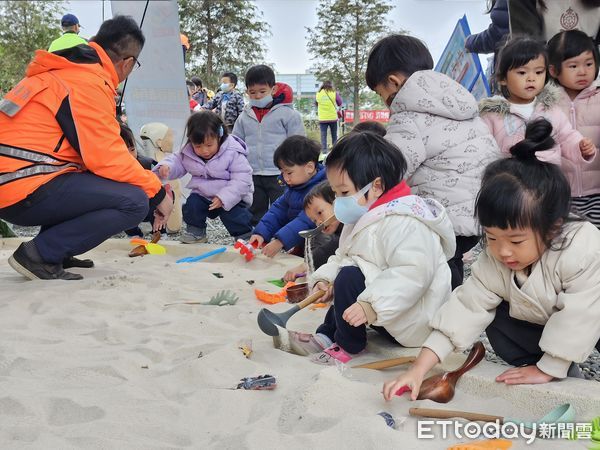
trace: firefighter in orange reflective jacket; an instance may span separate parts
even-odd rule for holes
[[[159,179],[151,172],[143,169],[130,154],[120,136],[120,128],[115,116],[115,89],[139,65],[138,58],[144,43],[144,35],[131,17],[118,16],[104,22],[92,42],[52,53],[39,50],[28,67],[25,78],[0,101],[0,218],[16,224],[28,226],[41,225],[40,235],[18,248],[9,259],[10,266],[30,279],[82,279],[81,275],[64,271],[64,267],[88,267],[94,264],[74,257],[89,250],[112,235],[137,224],[146,215],[149,205],[157,207],[154,229],[161,229],[172,210],[172,200],[166,196]]]

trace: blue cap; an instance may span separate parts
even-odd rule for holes
[[[75,15],[71,14],[67,14],[62,17],[61,22],[61,26],[66,27],[64,26],[68,26],[79,25],[79,21],[77,17]]]

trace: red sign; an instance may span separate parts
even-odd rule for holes
[[[389,110],[359,110],[360,118],[360,122],[370,121],[383,122],[389,122]],[[350,110],[345,110],[344,120],[346,123],[350,123],[354,122],[354,111]]]

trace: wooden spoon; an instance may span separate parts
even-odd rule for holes
[[[139,245],[131,250],[129,253],[129,257],[133,257],[142,256],[148,254],[148,252],[145,245]],[[161,236],[161,235],[160,231],[155,231],[152,235],[151,243],[155,244],[160,240]]]
[[[477,365],[483,358],[485,354],[485,346],[480,342],[476,342],[463,365],[456,370],[427,378],[421,385],[417,400],[428,399],[440,403],[447,403],[455,396],[455,386],[459,378],[465,373]]]

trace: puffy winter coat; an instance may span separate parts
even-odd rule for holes
[[[560,96],[559,107],[568,116],[571,126],[579,131],[583,136],[592,140],[598,149],[600,146],[600,89],[596,82],[579,93],[572,101],[563,88],[559,86]],[[562,159],[562,168],[570,183],[572,197],[586,196],[600,193],[600,157],[596,157],[590,164],[579,162],[575,163],[565,158]]]
[[[486,249],[472,267],[471,276],[451,294],[450,299],[438,310],[430,324],[435,329],[423,345],[433,350],[442,361],[454,350],[461,351],[471,346],[474,342],[494,319],[496,308],[503,300],[510,303],[510,316],[516,319],[545,326],[539,344],[544,354],[537,365],[543,372],[558,378],[565,378],[571,362],[581,363],[585,361],[600,338],[600,231],[593,225],[587,222],[578,222],[567,227],[565,231],[569,242],[562,250],[546,250],[540,259],[532,265],[529,276],[523,271],[515,272],[497,260]],[[520,289],[515,280],[519,280]]]
[[[272,176],[280,174],[280,170],[274,165],[273,156],[276,148],[288,137],[294,135],[306,135],[301,115],[294,109],[292,104],[293,96],[291,87],[284,83],[276,83],[277,88],[273,99],[281,98],[280,103],[274,104],[259,122],[254,108],[247,104],[235,123],[232,133],[246,142],[249,152],[248,159],[252,167],[254,175]]]
[[[503,39],[509,32],[509,20],[507,0],[497,0],[490,12],[491,25],[485,31],[468,36],[465,43],[465,48],[469,51],[475,53],[493,53],[497,50]]]
[[[293,247],[302,243],[304,241],[297,232],[314,228],[315,224],[311,221],[305,213],[303,207],[304,199],[313,186],[325,180],[325,169],[320,165],[317,166],[318,171],[311,179],[302,185],[287,187],[283,195],[275,201],[254,229],[253,233],[262,236],[267,243],[273,238],[275,238],[282,242],[286,251]]]
[[[497,145],[486,126],[478,116],[477,102],[470,92],[446,75],[429,70],[416,72],[408,78],[392,103],[390,121],[385,137],[399,147],[408,163],[406,178],[415,195],[433,198],[440,202],[446,209],[457,235],[470,236],[479,234],[473,214],[475,199],[480,186],[482,173],[487,164],[500,156]]]
[[[344,225],[338,250],[326,263],[313,273],[310,279],[311,284],[321,281],[333,283],[342,267],[354,266],[360,269],[365,278],[365,290],[358,296],[358,301],[365,311],[369,324],[384,327],[402,345],[411,347],[420,346],[431,331],[428,323],[451,293],[450,272],[447,262],[455,253],[455,238],[452,225],[443,207],[437,201],[411,195],[402,197],[371,209],[354,225]]]
[[[249,206],[252,202],[253,194],[252,170],[246,158],[247,150],[244,142],[234,136],[228,136],[219,148],[218,152],[209,160],[205,161],[195,154],[191,144],[187,144],[180,152],[169,154],[162,160],[158,164],[153,170],[156,174],[161,166],[166,165],[170,168],[169,179],[175,179],[183,177],[187,173],[191,174],[191,178],[186,187],[195,193],[210,200],[217,196],[222,202],[224,210],[228,211],[242,201]]]
[[[553,126],[552,136],[556,143],[554,148],[536,153],[539,159],[556,164],[561,166],[561,157],[577,163],[590,164],[581,155],[579,144],[583,136],[571,126],[567,117],[558,106],[559,94],[558,90],[555,86],[548,84],[536,98],[533,114],[528,120],[512,107],[511,103],[501,96],[496,96],[480,101],[480,114],[482,118],[488,125],[502,152],[506,156],[510,156],[510,148],[517,143],[524,139],[527,123],[541,117],[547,119]]]
[[[223,118],[223,121],[227,126],[232,127],[243,110],[245,105],[243,97],[237,90],[234,90],[228,94],[224,94],[223,92],[219,92],[210,100],[201,106],[203,109],[214,110],[216,114]],[[228,97],[224,111],[222,111],[223,106],[224,96]]]

